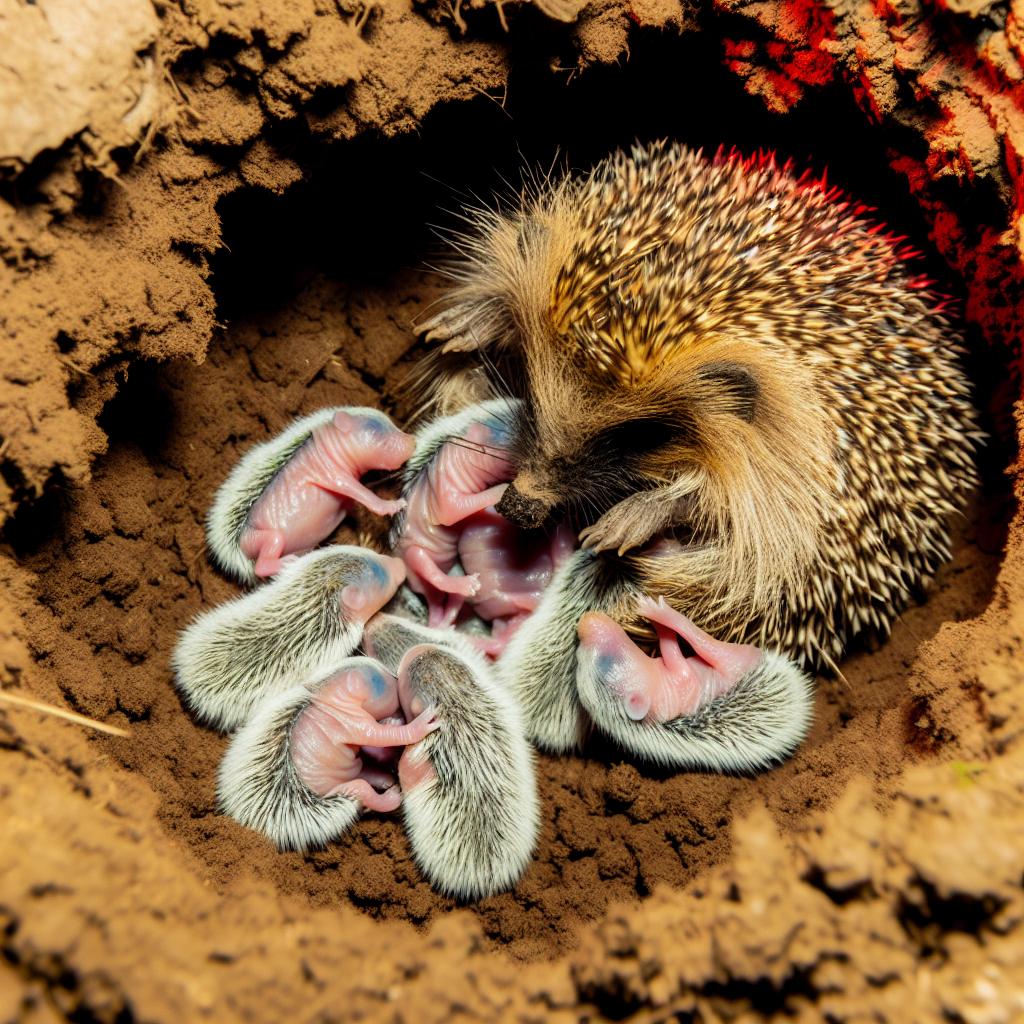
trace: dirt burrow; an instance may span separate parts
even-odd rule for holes
[[[124,138],[81,126],[59,149],[5,156],[2,305],[15,344],[0,349],[0,455],[7,526],[0,558],[0,657],[5,685],[130,729],[129,740],[101,737],[26,712],[0,712],[0,791],[7,838],[0,853],[0,1019],[446,1019],[457,1010],[480,1019],[733,1019],[787,1014],[805,1018],[1014,1020],[1021,987],[1022,940],[1021,545],[1001,470],[1012,457],[1018,309],[1013,18],[993,6],[931,17],[920,8],[589,6],[581,14],[484,3],[451,8],[160,5],[148,45],[114,68],[158,83],[152,132]],[[832,175],[942,257],[933,266],[965,300],[980,396],[995,438],[986,461],[988,484],[957,531],[955,554],[926,603],[907,612],[884,648],[847,659],[843,680],[821,682],[814,733],[791,763],[756,779],[650,773],[596,743],[581,758],[540,758],[544,826],[537,858],[517,892],[458,909],[419,879],[398,823],[369,818],[326,852],[281,855],[213,811],[213,772],[226,741],[192,723],[171,688],[166,655],[185,621],[235,593],[205,562],[201,522],[215,488],[243,449],[325,403],[368,403],[403,413],[400,382],[417,353],[410,322],[441,292],[442,281],[419,269],[431,250],[424,222],[463,197],[438,184],[488,190],[525,155],[544,163],[561,144],[569,163],[586,165],[613,145],[661,133],[696,143],[775,147]],[[93,99],[117,90],[87,81]]]

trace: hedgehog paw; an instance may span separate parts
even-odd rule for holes
[[[645,655],[614,620],[600,612],[584,615],[579,624],[577,684],[580,699],[598,728],[636,756],[667,766],[725,771],[760,770],[788,756],[804,738],[811,720],[813,703],[812,682],[794,663],[775,652],[716,641],[664,602],[642,597],[638,610],[655,626],[660,649],[656,658]],[[693,654],[683,653],[682,640]]]
[[[442,342],[442,353],[475,351],[481,347],[480,340],[474,331],[474,324],[479,318],[479,304],[475,302],[465,302],[456,305],[439,313],[418,326],[417,333],[427,342]]]

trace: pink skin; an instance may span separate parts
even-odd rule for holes
[[[644,654],[616,622],[602,613],[588,613],[582,617],[578,629],[582,649],[592,655],[602,679],[612,694],[622,702],[626,714],[633,720],[660,723],[696,713],[702,706],[730,691],[745,674],[757,666],[762,656],[758,647],[716,641],[664,601],[644,597],[638,601],[638,610],[656,627],[661,655],[651,658]],[[686,657],[679,644],[681,637],[695,653]]]
[[[373,555],[379,565],[379,570],[371,564],[367,564],[366,577],[357,583],[350,583],[343,587],[340,595],[342,610],[346,619],[364,624],[384,606],[393,596],[406,577],[405,565],[400,558],[386,555]]]
[[[393,811],[400,805],[401,793],[390,774],[378,768],[364,766],[360,753],[368,754],[417,743],[439,726],[432,710],[422,707],[410,724],[394,724],[399,706],[397,680],[378,667],[361,666],[342,671],[325,683],[294,725],[291,735],[292,755],[297,774],[311,791],[323,797],[343,794],[357,800],[367,809],[380,812]]]
[[[456,525],[494,505],[515,473],[513,466],[493,444],[494,436],[486,424],[471,424],[464,439],[445,443],[426,472],[410,492],[406,522],[397,548],[407,565],[410,589],[426,598],[428,605],[428,623],[434,627],[447,627],[455,621],[466,599],[478,594],[481,584],[480,577],[468,569],[465,576],[448,575],[458,559],[461,530]]]
[[[407,745],[398,762],[398,776],[402,792],[407,794],[417,787],[437,776],[425,748],[418,743]],[[421,644],[411,648],[405,653],[399,666],[397,689],[400,704],[404,714],[417,719],[428,710],[423,699],[413,691],[407,667],[411,660],[424,651],[429,649],[431,645]]]
[[[405,747],[398,763],[398,777],[401,791],[408,794],[415,788],[436,777],[436,773],[425,750],[417,744]]]
[[[521,530],[510,523],[491,508],[475,514],[464,522],[458,545],[458,557],[465,570],[479,580],[479,589],[473,599],[474,612],[481,618],[492,623],[492,636],[479,642],[480,649],[490,657],[499,657],[515,631],[536,608],[554,573],[576,548],[575,536],[567,526],[561,524],[550,537],[539,535],[528,543]]]
[[[468,599],[479,618],[492,623],[491,637],[477,641],[482,651],[491,657],[498,657],[517,628],[535,609],[553,574],[575,548],[575,539],[567,527],[559,527],[551,537],[541,536],[526,544],[521,531],[495,512],[494,507],[515,472],[511,462],[501,454],[496,436],[484,423],[471,424],[463,440],[445,444],[424,477],[410,494],[408,515],[399,548],[408,566],[410,587],[428,600],[428,623],[436,628],[452,625]],[[464,577],[447,575],[458,561],[465,571]]]
[[[405,464],[416,446],[413,437],[372,417],[339,411],[331,422],[317,428],[273,480],[251,509],[240,545],[244,554],[255,561],[255,574],[261,578],[277,574],[288,556],[308,552],[333,532],[357,502],[378,515],[392,515],[404,507],[404,501],[384,501],[361,483],[359,478],[372,469],[394,470]]]

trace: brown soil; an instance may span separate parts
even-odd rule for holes
[[[1020,304],[1018,46],[1016,14],[995,4],[949,4],[940,18],[915,5],[723,4],[700,10],[667,0],[579,5],[487,2],[359,9],[318,2],[125,4],[81,5],[85,26],[117,20],[121,34],[91,52],[79,26],[72,74],[78,93],[59,112],[41,84],[16,132],[0,127],[0,319],[13,338],[0,349],[0,665],[3,686],[129,729],[128,739],[105,737],[39,714],[0,708],[0,1020],[392,1020],[767,1019],[1014,1021],[1024,1015],[1024,658],[1024,540],[1002,473],[1013,451]],[[837,179],[938,256],[932,267],[964,301],[980,400],[993,430],[984,490],[957,532],[954,559],[880,650],[850,656],[842,680],[820,681],[816,727],[798,755],[776,771],[752,778],[650,772],[595,743],[583,757],[540,759],[544,827],[536,860],[516,892],[461,909],[436,896],[417,874],[399,823],[370,817],[325,852],[281,855],[213,810],[213,775],[226,740],[193,724],[172,688],[167,658],[178,629],[235,591],[206,562],[201,522],[215,489],[244,447],[326,403],[380,404],[402,415],[401,381],[418,353],[409,323],[441,292],[442,281],[419,268],[432,252],[424,224],[462,199],[439,184],[491,192],[521,159],[588,163],[614,145],[663,133],[697,144],[777,148]],[[0,48],[0,102],[21,82],[44,82],[70,42],[64,5],[44,0],[18,14],[44,13],[54,51],[27,22],[18,35],[40,45]]]

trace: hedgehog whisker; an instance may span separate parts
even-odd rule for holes
[[[490,444],[486,442],[478,441],[473,441],[460,435],[455,435],[454,440],[460,441],[468,444],[475,445],[481,448],[490,450],[502,454],[506,454],[507,450],[503,446]]]
[[[488,455],[495,458],[505,458],[507,453],[502,449],[497,448],[478,442],[468,441],[467,439],[456,437],[449,437],[446,443],[450,443],[458,447],[481,454]]]
[[[510,385],[494,361],[486,351],[485,347],[476,336],[475,332],[471,327],[471,331],[477,344],[477,351],[481,359],[484,364],[489,376],[493,375],[496,380],[498,386],[498,390],[501,397],[513,398],[514,396]]]
[[[405,469],[401,469],[383,472],[378,472],[374,478],[377,484],[385,484],[399,482],[402,478]]]

